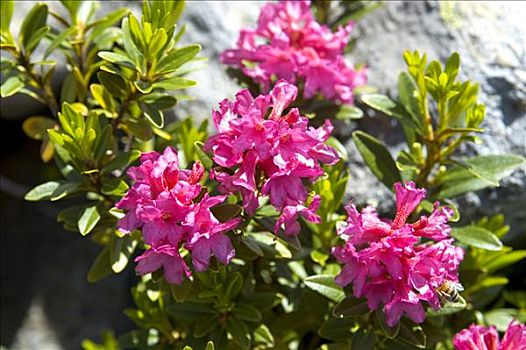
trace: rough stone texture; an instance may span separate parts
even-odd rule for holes
[[[1,344],[16,348],[63,349],[78,348],[79,341],[86,337],[97,337],[103,329],[116,328],[118,333],[131,327],[120,311],[130,303],[128,289],[132,283],[130,275],[115,277],[95,285],[85,283],[85,274],[98,249],[86,240],[63,231],[54,219],[58,208],[47,204],[25,203],[20,199],[26,188],[39,182],[49,174],[50,168],[38,165],[36,142],[28,141],[20,131],[20,119],[31,113],[41,113],[43,107],[19,96],[2,100],[2,138],[15,143],[2,150],[2,217],[2,309]],[[484,143],[475,149],[468,147],[465,151],[472,154],[516,153],[526,155],[526,27],[522,21],[526,16],[526,6],[522,3],[428,2],[388,2],[359,23],[355,33],[359,39],[352,58],[354,62],[365,62],[369,67],[370,84],[391,95],[396,96],[396,77],[404,67],[401,54],[404,49],[416,49],[427,52],[429,57],[444,60],[453,51],[459,51],[462,59],[462,76],[481,82],[481,100],[487,104]],[[207,68],[192,74],[199,86],[189,91],[196,101],[183,103],[174,111],[177,116],[193,115],[198,120],[209,118],[211,109],[224,97],[232,98],[239,87],[227,75],[217,58],[221,51],[234,45],[240,27],[253,26],[262,2],[188,2],[183,22],[187,24],[187,33],[184,42],[199,42],[203,47],[202,55],[209,58]],[[461,199],[463,216],[467,218],[482,214],[505,213],[515,232],[525,231],[526,212],[517,210],[518,203],[526,203],[526,169],[521,169],[503,182],[500,188],[481,191]],[[364,166],[352,143],[346,142],[351,155],[351,181],[348,188],[349,195],[359,202],[368,201],[379,204],[386,211],[392,203],[392,197]],[[400,127],[392,121],[372,116],[358,122],[351,128],[339,131],[341,136],[349,135],[353,128],[363,129],[386,141],[393,152],[403,147]],[[18,28],[22,17],[33,4],[18,1],[13,28]],[[138,2],[102,2],[102,11],[129,5],[138,14]],[[61,6],[56,2],[49,2],[55,10]],[[6,119],[19,119],[10,123]]]

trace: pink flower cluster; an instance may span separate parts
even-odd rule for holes
[[[128,174],[135,182],[126,195],[116,204],[117,208],[125,211],[127,215],[118,222],[118,227],[121,232],[128,233],[136,229],[142,229],[143,240],[151,247],[136,259],[137,264],[136,271],[141,275],[153,272],[163,267],[166,280],[173,284],[181,284],[184,273],[188,277],[192,274],[179,252],[182,246],[191,252],[193,265],[196,271],[207,270],[212,253],[222,264],[227,264],[234,256],[235,252],[230,240],[224,233],[234,228],[240,222],[239,218],[220,223],[209,210],[225,200],[226,196],[209,196],[207,192],[201,197],[202,187],[199,182],[204,175],[204,167],[197,161],[191,170],[179,170],[177,151],[171,147],[167,147],[162,155],[157,152],[143,153],[140,158],[141,164],[128,170]]]
[[[336,283],[343,287],[352,283],[354,296],[365,297],[371,310],[383,307],[388,325],[393,326],[397,324],[404,313],[417,323],[423,322],[426,317],[422,302],[427,302],[435,309],[440,309],[440,302],[436,289],[446,281],[458,282],[458,268],[465,252],[460,248],[452,245],[453,239],[448,238],[451,229],[446,223],[452,215],[452,210],[446,207],[440,207],[437,201],[433,212],[429,217],[423,216],[415,223],[406,223],[407,219],[426,195],[425,189],[418,189],[413,182],[395,184],[397,214],[393,221],[380,219],[374,208],[369,206],[359,213],[354,204],[346,206],[348,218],[346,227],[340,229],[338,233],[346,242],[345,247],[333,247],[333,254],[339,262],[344,264],[341,272],[336,278]],[[427,238],[427,243],[421,242],[421,238]]]
[[[246,212],[252,215],[259,206],[258,197],[262,195],[269,196],[271,204],[282,213],[275,226],[276,234],[282,225],[286,234],[293,235],[299,233],[300,227],[297,221],[299,215],[312,222],[320,222],[320,218],[315,213],[319,205],[319,195],[313,198],[307,207],[308,191],[303,181],[313,182],[324,173],[319,163],[335,164],[340,158],[334,149],[325,144],[333,128],[328,119],[323,126],[317,129],[308,126],[308,119],[299,115],[298,108],[293,108],[284,116],[283,111],[295,100],[298,88],[280,79],[268,95],[261,95],[254,99],[248,90],[243,90],[238,93],[234,102],[224,100],[219,104],[219,109],[213,112],[213,120],[218,133],[209,139],[205,145],[205,150],[212,152],[214,161],[221,167],[212,171],[212,176],[220,185],[220,190],[226,193],[239,192],[243,198],[243,205]]]
[[[474,324],[470,325],[468,329],[465,329],[456,334],[453,340],[453,344],[457,350],[526,350],[526,326],[514,320],[509,324],[502,341],[499,341],[499,336],[495,327],[494,326],[488,327],[479,326]]]
[[[222,53],[221,58],[223,63],[236,67],[257,83],[261,83],[266,92],[269,88],[272,82],[278,79],[284,79],[292,83],[296,83],[300,80],[304,82],[304,98],[311,98],[320,93],[326,99],[349,104],[353,102],[353,89],[366,83],[366,74],[365,69],[355,70],[352,64],[344,59],[343,52],[349,40],[349,35],[353,27],[352,22],[333,33],[327,26],[317,23],[309,7],[310,1],[282,1],[278,3],[269,3],[263,6],[258,21],[257,29],[245,29],[241,30],[236,49],[227,50]]]

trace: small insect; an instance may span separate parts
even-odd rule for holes
[[[445,302],[451,302],[455,303],[459,301],[460,297],[459,292],[464,290],[463,286],[459,283],[448,280],[446,280],[443,284],[439,286],[436,290],[441,300]]]

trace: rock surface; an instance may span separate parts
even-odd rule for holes
[[[404,67],[401,53],[406,49],[416,49],[427,52],[430,58],[444,60],[454,51],[459,51],[462,59],[462,75],[481,83],[481,100],[488,105],[483,144],[465,151],[472,154],[526,153],[526,27],[522,21],[526,16],[526,7],[523,3],[423,2],[389,2],[359,22],[355,34],[359,39],[352,56],[353,63],[365,62],[369,68],[370,85],[378,87],[380,91],[395,96],[397,75]],[[52,210],[48,206],[23,203],[15,186],[6,194],[6,183],[2,180],[2,208],[17,205],[18,211],[2,212],[2,284],[13,287],[2,289],[2,345],[17,348],[65,349],[76,348],[83,337],[97,337],[102,330],[112,327],[119,331],[131,327],[119,311],[130,303],[128,289],[131,283],[129,275],[111,279],[97,285],[86,285],[84,276],[98,249],[78,237],[71,237],[56,224],[52,216],[39,214],[39,210]],[[199,42],[203,47],[202,55],[209,58],[208,67],[192,75],[199,85],[189,92],[197,100],[182,104],[174,111],[177,116],[191,115],[200,120],[206,118],[221,99],[233,97],[239,87],[227,75],[218,58],[220,52],[234,45],[240,28],[254,25],[261,2],[212,2],[188,2],[183,21],[187,26],[186,43]],[[503,211],[514,232],[523,232],[526,227],[526,212],[517,210],[517,204],[526,202],[526,169],[521,169],[503,182],[500,188],[481,191],[461,199],[464,218]],[[385,211],[392,203],[392,197],[364,166],[351,141],[346,143],[351,155],[351,181],[348,188],[349,195],[361,202],[368,200],[379,204]],[[2,162],[11,161],[10,168],[2,167],[2,175],[30,186],[41,181],[42,167],[35,171],[19,164],[23,156],[23,163],[38,164],[38,159],[13,148],[2,151]],[[24,141],[18,124],[5,130],[5,118],[18,119],[27,116],[28,110],[35,114],[43,111],[40,106],[17,96],[2,102],[2,136],[18,132],[18,143],[26,147],[25,152],[37,152],[36,144]],[[393,152],[402,146],[401,129],[389,119],[371,117],[360,121],[355,125],[386,141]],[[138,14],[138,2],[101,2],[102,12],[128,5]],[[22,17],[30,8],[31,2],[17,2],[13,28],[18,28]],[[29,216],[33,219],[22,225],[12,225]],[[19,176],[20,171],[28,171],[25,176]],[[50,6],[60,8],[55,1]],[[350,134],[351,128],[341,134]]]

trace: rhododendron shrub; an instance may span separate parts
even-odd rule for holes
[[[30,201],[60,201],[65,205],[57,216],[65,229],[79,233],[102,247],[86,276],[92,284],[118,273],[128,273],[134,305],[124,311],[136,327],[117,337],[110,331],[103,333],[101,345],[85,339],[84,350],[117,349],[453,349],[524,349],[526,296],[516,282],[517,263],[526,257],[525,250],[513,250],[505,218],[497,213],[478,219],[463,214],[473,212],[469,201],[457,201],[454,197],[498,185],[500,180],[525,163],[524,157],[512,155],[465,156],[462,152],[482,131],[485,108],[477,99],[477,84],[459,80],[460,58],[455,52],[444,65],[416,52],[403,53],[408,70],[400,74],[398,101],[380,94],[362,95],[361,101],[376,111],[375,118],[391,117],[403,126],[407,146],[394,157],[380,139],[355,129],[350,140],[334,130],[341,113],[360,118],[371,111],[345,105],[356,101],[355,90],[365,82],[365,70],[355,68],[343,57],[353,26],[347,12],[331,11],[362,6],[354,2],[286,1],[263,4],[255,29],[242,30],[237,48],[225,51],[221,60],[242,70],[260,86],[241,90],[199,116],[203,121],[197,126],[193,117],[171,119],[162,112],[177,104],[177,91],[197,84],[183,76],[198,65],[200,45],[179,45],[185,26],[175,27],[184,7],[184,1],[144,1],[140,19],[124,8],[98,17],[95,2],[63,1],[64,11],[52,11],[52,22],[47,2],[35,4],[24,20],[17,39],[9,29],[15,2],[1,0],[2,77],[1,97],[24,93],[49,107],[46,116],[28,117],[22,127],[31,138],[41,142],[41,158],[46,162],[53,160],[58,178],[36,186],[24,197]],[[348,187],[348,178],[365,171],[394,194],[395,203],[355,196],[356,183]],[[52,53],[65,55],[68,71],[58,97],[52,87]]]
[[[437,311],[442,306],[437,290],[444,282],[451,281],[458,282],[458,267],[464,256],[462,248],[453,246],[449,234],[451,229],[447,224],[448,219],[452,217],[452,210],[446,207],[440,207],[437,201],[431,216],[421,216],[417,222],[407,224],[407,219],[425,197],[426,193],[425,189],[418,189],[413,182],[395,184],[397,214],[392,221],[379,218],[374,208],[369,206],[359,212],[354,204],[350,204],[345,207],[348,215],[347,225],[341,228],[338,233],[346,242],[345,246],[335,247],[332,252],[338,261],[344,265],[342,270],[335,280],[342,287],[352,283],[354,297],[366,297],[368,307],[373,310],[381,307],[385,312],[387,326],[394,327],[398,323],[402,315],[406,314],[415,322],[420,323],[425,320],[424,301]]]
[[[273,229],[277,234],[282,224],[286,235],[295,235],[301,230],[297,220],[298,216],[302,216],[311,222],[319,223],[320,219],[316,214],[320,199],[319,195],[314,195],[307,206],[308,188],[304,182],[313,182],[324,174],[321,164],[335,164],[339,159],[337,152],[325,143],[329,137],[333,128],[329,120],[320,128],[309,127],[307,118],[302,116],[296,107],[284,113],[297,97],[297,87],[280,79],[268,95],[261,95],[254,98],[247,89],[240,91],[233,102],[224,99],[220,104],[219,109],[213,112],[213,119],[217,134],[209,139],[205,145],[205,150],[212,152],[214,161],[221,167],[213,170],[212,176],[219,184],[221,191],[228,193],[240,193],[243,199],[243,206],[248,214],[253,215],[259,205],[258,197],[268,196],[273,207],[281,213]]]
[[[340,27],[334,32],[327,26],[316,21],[309,5],[310,1],[289,1],[264,4],[262,8],[255,29],[241,29],[236,48],[224,51],[221,55],[221,62],[239,69],[256,83],[261,84],[263,91],[268,91],[276,80],[282,79],[301,85],[303,99],[310,99],[319,95],[324,99],[338,103],[353,104],[355,88],[366,83],[366,68],[356,69],[344,56],[344,51],[350,40],[350,34],[355,25],[352,21]]]
[[[205,271],[208,267],[212,254],[223,264],[228,264],[236,253],[228,237],[223,234],[233,228],[240,222],[238,218],[221,223],[209,209],[225,201],[226,196],[211,196],[207,193],[202,194],[203,187],[199,183],[203,176],[204,169],[200,162],[196,162],[191,170],[180,170],[176,150],[168,146],[161,156],[158,152],[142,153],[140,160],[142,165],[128,169],[128,176],[133,179],[134,183],[128,192],[115,206],[126,211],[125,216],[116,224],[120,231],[127,234],[136,229],[141,229],[144,241],[149,247],[141,256],[137,257],[137,272],[142,275],[156,271],[162,266],[166,280],[173,284],[181,284],[184,273],[188,278],[191,274],[179,251],[183,247],[191,252],[193,265],[196,271]]]

